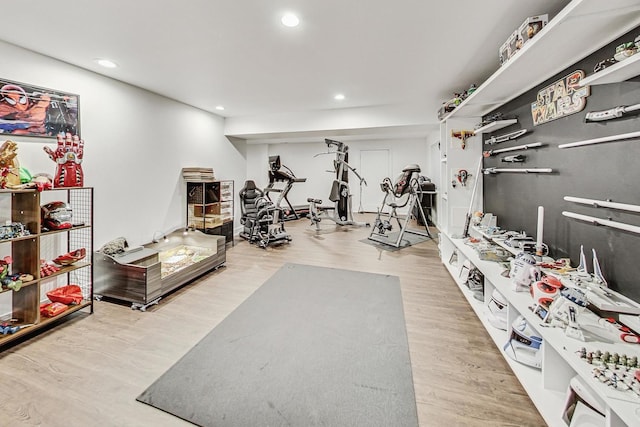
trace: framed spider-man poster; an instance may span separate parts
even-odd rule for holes
[[[79,117],[79,96],[54,90],[12,81],[0,79],[0,135],[18,135],[38,137],[55,137],[60,133],[70,133],[74,135],[80,135]]]

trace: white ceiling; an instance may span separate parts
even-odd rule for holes
[[[226,117],[258,117],[276,113],[295,113],[359,107],[401,106],[423,113],[425,124],[435,124],[437,107],[454,93],[465,89],[472,83],[480,84],[498,68],[498,48],[526,17],[546,13],[552,18],[569,0],[456,0],[440,1],[418,0],[191,0],[176,1],[156,0],[60,0],[52,1],[22,0],[14,4],[10,20],[8,14],[0,26],[0,39]],[[297,12],[301,22],[297,28],[285,28],[279,18],[286,11]],[[120,65],[115,69],[104,69],[93,62],[97,57],[107,57]],[[345,94],[346,100],[336,102],[332,97],[339,92]],[[222,112],[215,110],[217,104],[226,107]]]

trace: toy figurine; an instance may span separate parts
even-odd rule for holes
[[[83,187],[83,171],[81,165],[83,157],[84,140],[79,139],[78,135],[71,135],[70,133],[62,134],[57,135],[57,147],[55,151],[48,147],[44,147],[45,151],[49,156],[57,165],[56,172],[53,183],[54,187]]]
[[[521,251],[511,262],[510,278],[516,292],[529,292],[531,284],[539,280],[541,275],[539,267],[536,264],[535,258],[531,255]]]

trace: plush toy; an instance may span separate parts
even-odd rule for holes
[[[56,171],[53,183],[54,187],[83,187],[83,171],[81,165],[83,157],[84,140],[79,139],[78,135],[71,135],[70,133],[62,134],[57,135],[57,147],[55,151],[48,147],[44,147],[44,150],[57,165]]]

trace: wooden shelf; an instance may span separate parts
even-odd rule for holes
[[[0,335],[0,346],[4,346],[8,343],[17,339],[24,335],[31,334],[37,330],[42,328],[73,313],[88,307],[92,307],[92,301],[85,301],[80,304],[71,306],[64,312],[54,317],[48,318],[42,317],[39,323],[33,325],[18,331],[16,333],[4,335]]]
[[[635,0],[619,0],[614,3],[597,0],[574,0],[561,11],[532,39],[527,43],[455,109],[440,121],[445,121],[453,117],[481,117],[524,93],[609,43],[627,32],[640,25],[640,3]]]
[[[622,82],[634,77],[640,75],[640,54],[635,54],[629,58],[608,67],[603,70],[588,76],[581,81],[581,86],[606,84]]]
[[[509,119],[507,120],[498,120],[494,121],[475,130],[475,134],[484,133],[488,133],[496,131],[509,126],[518,122],[518,119]]]

